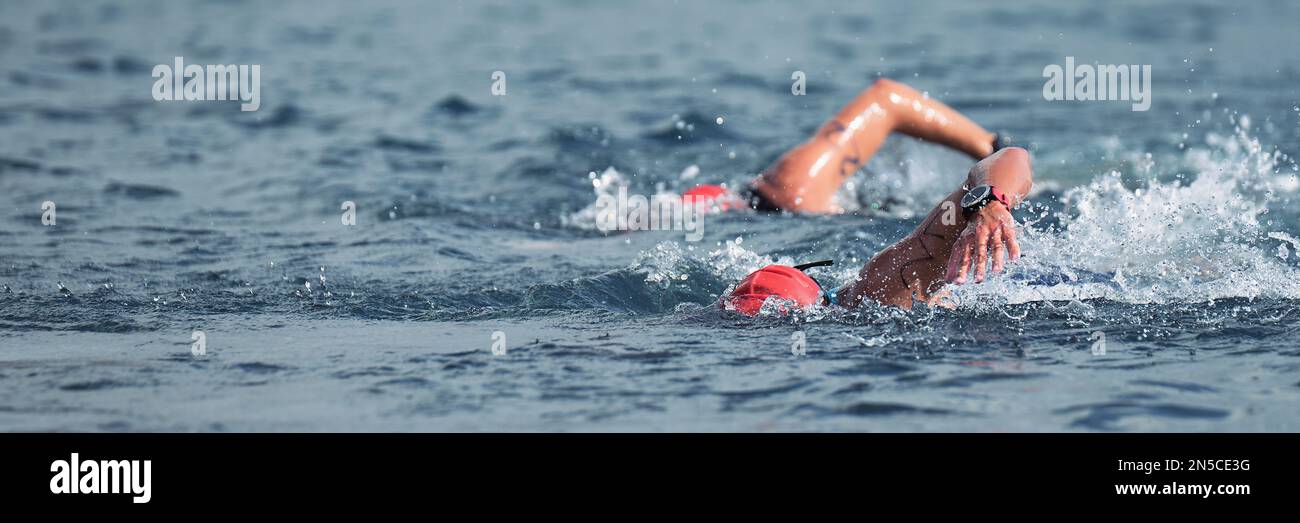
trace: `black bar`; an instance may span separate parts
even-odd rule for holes
[[[737,496],[763,503],[798,503],[801,496],[823,505],[856,505],[863,502],[974,503],[1025,501],[1067,504],[1081,511],[1135,507],[1199,510],[1205,508],[1283,506],[1295,496],[1298,437],[1292,434],[924,434],[740,435],[268,434],[0,434],[0,458],[5,463],[0,492],[6,507],[24,505],[154,512],[166,508],[194,507],[219,501],[223,508],[294,504],[309,512],[343,506],[453,506],[462,504],[506,508],[524,503],[554,504],[560,499],[638,500],[652,494],[669,504],[711,503]],[[131,494],[51,493],[51,464],[74,454],[85,460],[150,460],[150,501],[136,504]],[[1116,484],[1249,486],[1250,494],[1172,494],[1117,495]],[[1136,464],[1160,463],[1160,470],[1120,470],[1120,461]],[[1167,471],[1168,460],[1178,460],[1182,470]]]

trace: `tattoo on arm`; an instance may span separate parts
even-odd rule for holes
[[[856,172],[861,165],[861,161],[856,154],[852,155],[847,155],[842,161],[840,167],[840,176],[843,178],[847,178]]]
[[[832,139],[836,136],[842,134],[846,129],[846,127],[838,121],[832,120],[826,124],[825,128],[821,133],[821,139],[830,141],[833,143],[837,143]]]
[[[924,256],[918,256],[899,265],[898,274],[901,283],[907,288],[911,288],[908,278],[908,274],[915,274],[915,271],[908,271],[910,267],[918,263],[941,262],[924,239],[923,235],[941,240],[946,245],[950,239],[945,235],[933,232],[930,229],[934,222],[942,214],[934,211],[918,228],[922,235],[912,238],[924,253]],[[921,289],[925,292],[929,292],[929,289]]]
[[[827,142],[834,147],[844,152],[844,148],[838,139],[846,130],[845,126],[838,121],[832,119],[820,134],[819,138]],[[844,158],[839,165],[839,173],[842,178],[846,178],[856,172],[863,163],[859,154],[850,148],[846,153]]]

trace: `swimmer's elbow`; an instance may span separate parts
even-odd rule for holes
[[[1002,150],[1006,158],[1006,161],[1012,162],[1018,166],[1017,171],[1021,172],[1027,186],[1032,184],[1033,173],[1031,156],[1027,150],[1019,147],[1009,147]]]
[[[883,89],[887,90],[894,89],[904,85],[901,83],[886,77],[880,77],[874,81],[871,87],[873,89]]]
[[[1029,153],[1026,149],[1019,147],[1007,147],[1000,150],[998,154],[1007,161],[1022,163],[1028,166],[1031,161]]]
[[[1022,148],[1016,147],[1009,147],[1001,151],[1004,155],[1004,161],[1008,162],[1013,166],[1010,170],[1018,175],[1020,179],[1017,187],[1011,190],[1016,192],[1017,197],[1013,198],[1017,203],[1027,196],[1033,185],[1033,177],[1032,160],[1028,151]]]
[[[1019,147],[1009,147],[1000,150],[977,163],[970,171],[967,178],[967,185],[972,187],[977,185],[990,184],[1002,187],[1006,190],[1016,192],[1022,195],[1026,194],[1032,184],[1032,171],[1031,158],[1028,151]]]

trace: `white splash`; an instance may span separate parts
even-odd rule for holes
[[[955,288],[963,304],[994,301],[1017,302],[1102,298],[1131,303],[1199,302],[1230,297],[1300,299],[1300,270],[1271,253],[1263,238],[1285,239],[1285,233],[1267,230],[1272,222],[1262,221],[1280,191],[1286,191],[1295,175],[1280,175],[1279,162],[1286,160],[1278,152],[1266,152],[1242,125],[1231,136],[1211,135],[1207,140],[1208,148],[1190,148],[1168,172],[1190,171],[1196,175],[1190,182],[1163,182],[1148,178],[1140,187],[1129,189],[1118,171],[1107,172],[1087,185],[1068,190],[1063,197],[1067,207],[1060,227],[1049,230],[1023,229],[1021,245],[1026,258],[983,284]]]

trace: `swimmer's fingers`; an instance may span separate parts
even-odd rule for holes
[[[971,272],[970,268],[973,261],[976,257],[974,253],[975,246],[968,241],[962,247],[963,253],[960,262],[956,283],[963,284],[967,283],[968,272]]]
[[[988,241],[991,233],[986,231],[982,231],[976,234],[977,242],[975,253],[975,281],[980,284],[984,281],[989,248]]]
[[[950,282],[960,284],[965,282],[966,274],[969,266],[971,255],[970,251],[972,246],[964,238],[960,238],[954,248],[950,257],[948,272],[946,278]]]
[[[1020,249],[1016,237],[1016,232],[1014,226],[1011,222],[1003,222],[1001,227],[1002,231],[1002,235],[1004,239],[1010,259],[1014,261],[1019,259],[1020,255]]]
[[[1006,246],[1004,243],[1003,227],[996,227],[993,231],[993,239],[991,243],[992,253],[992,272],[999,273],[1003,270],[1004,266],[1006,250]]]
[[[957,281],[957,264],[962,262],[962,248],[965,248],[966,243],[962,242],[962,238],[958,237],[956,242],[953,242],[953,250],[948,256],[948,272],[944,272],[944,280],[950,282]]]

